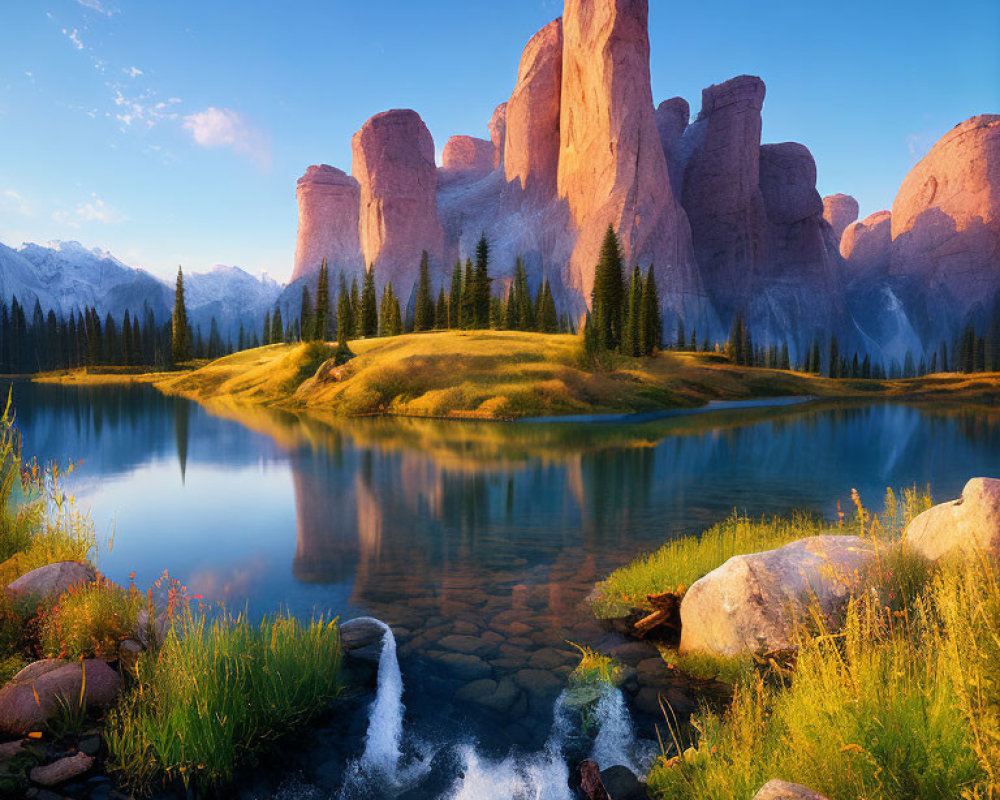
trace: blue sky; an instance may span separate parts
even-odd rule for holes
[[[465,0],[353,2],[301,0],[279,2],[181,0],[0,0],[0,242],[75,239],[167,277],[180,265],[198,271],[223,262],[287,279],[292,267],[296,226],[295,181],[310,163],[329,163],[350,171],[350,137],[370,115],[389,108],[413,107],[425,118],[439,153],[449,135],[461,133],[484,136],[492,109],[511,92],[522,46],[536,30],[562,12],[558,0],[510,0],[502,5]],[[847,192],[859,198],[863,215],[889,207],[903,175],[946,130],[976,113],[1000,113],[1000,4],[993,0],[941,2],[674,2],[651,0],[650,25],[654,100],[684,95],[697,113],[702,87],[745,72],[762,76],[768,88],[764,111],[764,141],[802,141],[817,158],[820,193]]]

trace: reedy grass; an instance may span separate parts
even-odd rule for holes
[[[284,734],[325,711],[341,690],[340,673],[341,651],[337,622],[315,621],[306,625],[290,617],[271,618],[254,627],[243,617],[218,616],[210,620],[202,614],[188,611],[169,629],[162,647],[142,655],[137,663],[137,682],[109,713],[104,735],[110,754],[109,766],[129,788],[140,791],[174,780],[197,791],[212,793],[234,778],[238,766],[254,763],[258,755]]]
[[[42,622],[40,635],[42,652],[45,656],[74,659],[95,657],[117,659],[119,645],[124,639],[134,636],[138,614],[145,604],[145,598],[132,586],[125,589],[103,580],[94,583],[73,587],[63,594]]]
[[[581,660],[569,677],[570,686],[592,686],[602,684],[616,686],[621,677],[623,668],[618,661],[604,654],[572,642],[567,642],[581,653]]]

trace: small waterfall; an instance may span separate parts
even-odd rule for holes
[[[607,687],[601,696],[594,710],[594,718],[598,728],[598,732],[593,745],[591,757],[602,769],[614,765],[625,766],[635,773],[640,772],[636,759],[638,751],[630,715],[621,691],[614,687]]]
[[[402,739],[404,706],[402,702],[403,684],[397,657],[395,637],[390,627],[380,622],[384,630],[378,670],[376,696],[371,709],[364,751],[358,764],[366,772],[376,774],[388,782],[395,784],[398,778]]]

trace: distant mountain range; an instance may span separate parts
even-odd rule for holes
[[[61,315],[92,306],[102,317],[110,313],[120,322],[126,309],[134,315],[149,307],[160,322],[171,316],[174,299],[174,284],[160,279],[141,269],[129,266],[105,251],[86,248],[76,242],[54,242],[49,245],[27,244],[16,250],[0,243],[0,300],[9,304],[15,295],[30,315],[37,299],[45,312],[50,309]],[[276,304],[284,286],[265,274],[256,278],[238,267],[219,265],[207,273],[185,272],[185,299],[191,325],[202,327],[207,335],[212,317],[216,319],[223,337],[235,337],[241,323],[250,331],[259,328],[266,313]]]

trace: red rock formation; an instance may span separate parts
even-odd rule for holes
[[[440,272],[443,246],[443,231],[439,220],[436,197],[437,181],[433,139],[419,115],[411,110],[392,110],[374,116],[365,123],[352,139],[353,173],[360,184],[360,241],[365,263],[376,265],[376,277],[380,284],[390,279],[403,297],[416,282],[421,252],[426,249]]]
[[[299,217],[294,269],[291,281],[301,278],[317,269],[325,257],[332,270],[358,271],[362,263],[358,229],[359,217],[360,187],[357,181],[340,170],[327,165],[315,165],[309,167],[298,182],[296,191]]]
[[[836,241],[839,243],[847,226],[857,221],[859,214],[859,205],[856,199],[849,195],[837,193],[823,198],[823,217],[832,227]]]
[[[982,115],[967,120],[946,133],[904,179],[892,207],[891,274],[913,276],[931,293],[945,289],[957,302],[960,313],[981,302],[990,303],[994,292],[1000,289],[1000,115]]]
[[[506,112],[507,102],[498,105],[494,112],[489,123],[490,137],[495,149],[495,156],[494,167],[498,167],[504,164],[504,147],[506,135]]]
[[[451,137],[446,144],[442,156],[444,169],[485,174],[495,169],[496,151],[493,142],[474,137],[460,135]]]
[[[504,155],[505,174],[508,182],[517,182],[534,197],[547,198],[555,196],[560,146],[560,104],[563,46],[562,19],[556,19],[536,34],[525,47],[520,62],[517,84],[506,106],[506,133]]]
[[[759,183],[761,116],[765,87],[760,78],[743,75],[703,90],[701,112],[685,135],[685,143],[693,148],[685,170],[683,201],[690,223],[695,254],[706,284],[717,300],[724,319],[743,302],[749,293],[755,269],[765,247],[764,230],[766,223]]]
[[[879,211],[858,222],[853,223],[846,228],[840,241],[840,253],[849,266],[849,273],[852,278],[859,275],[872,276],[887,273],[890,259],[892,216],[890,211]]]
[[[683,163],[680,150],[682,136],[690,121],[690,106],[683,97],[675,97],[660,103],[656,110],[655,118],[662,146],[667,162],[675,197],[680,197],[683,189]]]
[[[579,236],[563,282],[589,300],[602,237],[609,223],[618,231],[628,262],[654,263],[664,295],[693,296],[702,288],[693,264],[687,221],[673,194],[654,116],[650,80],[647,0],[566,0],[563,21],[564,46],[561,99],[558,195],[565,200]]]

